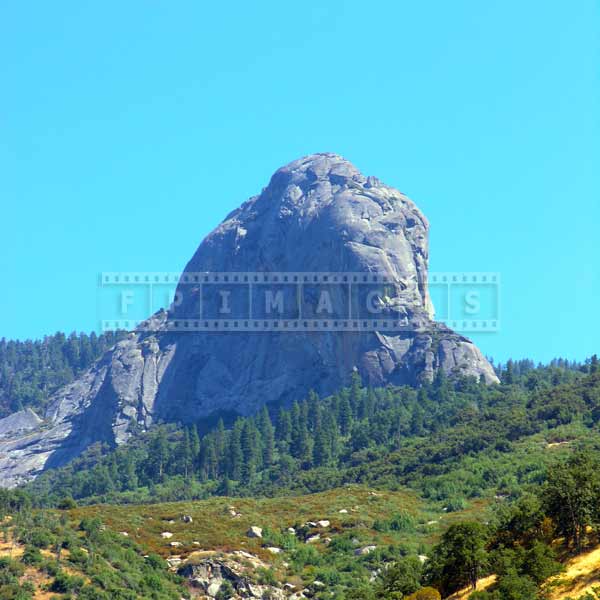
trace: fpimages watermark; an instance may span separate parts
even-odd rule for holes
[[[495,272],[454,272],[430,273],[427,282],[397,280],[387,274],[358,272],[203,272],[195,273],[159,272],[108,272],[100,274],[99,311],[102,330],[165,330],[181,332],[250,332],[345,331],[414,331],[423,320],[415,319],[415,303],[435,306],[435,320],[461,332],[497,332],[500,327],[500,274]],[[169,318],[160,322],[147,318],[161,308],[169,309]]]

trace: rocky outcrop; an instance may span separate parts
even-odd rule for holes
[[[498,381],[491,366],[470,341],[435,321],[427,286],[429,222],[409,198],[375,178],[363,176],[351,163],[334,154],[316,154],[293,162],[276,172],[265,189],[228,216],[203,242],[188,264],[178,289],[178,304],[168,312],[162,311],[150,318],[144,331],[132,332],[128,339],[121,341],[79,379],[57,392],[40,424],[29,414],[0,419],[0,485],[14,486],[37,475],[43,469],[64,464],[95,441],[123,444],[135,431],[148,428],[156,418],[191,422],[222,411],[251,415],[264,403],[285,403],[304,397],[311,388],[323,396],[346,384],[355,369],[368,385],[415,384],[432,379],[436,370]],[[319,331],[219,333],[175,333],[170,325],[199,312],[202,287],[183,283],[186,275],[205,272],[344,272],[385,274],[389,286],[372,299],[380,316],[402,324],[398,331],[381,327],[366,331]],[[343,286],[331,290],[332,303],[338,307],[353,302]],[[202,301],[204,310],[217,309],[215,297]],[[315,317],[314,309],[303,317]]]
[[[0,421],[0,439],[7,437],[9,438],[16,433],[26,433],[36,429],[41,425],[43,421],[35,412],[30,409],[25,409],[12,414]]]
[[[267,598],[274,600],[283,600],[288,597],[288,591],[272,585],[262,585],[256,582],[256,569],[265,569],[270,566],[257,557],[242,551],[238,551],[230,554],[224,554],[189,560],[177,570],[178,574],[188,580],[192,586],[204,593],[207,598],[214,598],[222,589],[227,589],[232,593],[234,598],[254,598],[258,599]]]

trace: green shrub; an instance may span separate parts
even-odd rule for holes
[[[61,499],[56,507],[60,510],[69,510],[77,508],[77,504],[73,498],[69,496],[66,496]]]
[[[277,583],[277,579],[274,571],[270,568],[263,568],[261,567],[257,569],[257,579],[260,585],[268,585],[275,586]]]
[[[109,595],[102,591],[90,585],[85,585],[79,592],[78,596],[78,600],[112,600]]]
[[[50,587],[51,591],[64,594],[74,592],[76,592],[83,587],[84,581],[82,577],[76,576],[71,576],[64,572],[59,571]]]
[[[38,548],[44,549],[56,543],[56,537],[49,531],[45,529],[37,528],[28,532],[23,541],[25,541],[34,546]]]
[[[235,594],[235,590],[229,581],[224,581],[221,586],[215,598],[217,600],[227,600]]]
[[[43,558],[41,553],[38,547],[30,545],[28,545],[25,549],[21,558],[22,562],[27,565],[38,565],[43,562]]]
[[[292,552],[291,561],[295,568],[300,570],[307,566],[318,566],[323,559],[317,549],[310,545],[303,545],[305,546],[300,546]]]

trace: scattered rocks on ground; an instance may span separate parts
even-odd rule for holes
[[[377,547],[374,545],[369,545],[358,549],[355,551],[355,555],[358,556],[363,556],[367,555],[376,550]]]
[[[173,537],[173,533],[166,531],[168,532],[163,532],[161,533],[161,537],[164,539],[169,539]]]
[[[247,537],[252,538],[262,538],[262,528],[257,526],[251,526],[247,532]]]

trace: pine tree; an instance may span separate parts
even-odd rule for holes
[[[190,429],[185,428],[183,432],[182,438],[178,446],[176,454],[177,466],[177,470],[187,479],[192,471],[193,465],[193,457],[190,433]]]
[[[350,397],[350,404],[352,409],[352,413],[355,417],[358,415],[362,400],[363,395],[362,384],[361,378],[358,371],[353,371],[351,378]]]
[[[105,494],[111,492],[115,490],[115,485],[113,480],[111,477],[108,467],[104,465],[100,465],[94,469],[94,493],[98,495]]]
[[[417,405],[424,409],[426,407],[429,405],[429,398],[427,390],[425,387],[420,387],[417,393]]]
[[[229,478],[237,481],[241,480],[244,461],[244,456],[242,451],[241,438],[243,423],[243,419],[237,419],[229,435],[228,460],[228,472]]]
[[[74,332],[70,334],[68,339],[66,343],[64,352],[66,357],[68,361],[69,366],[73,372],[77,372],[79,368],[80,364],[80,349],[78,335]]]
[[[92,363],[94,356],[93,350],[90,341],[90,337],[82,333],[80,336],[80,362],[79,367],[84,368],[88,365]]]
[[[259,430],[262,440],[262,458],[265,469],[273,465],[274,459],[275,439],[274,430],[267,407],[263,405],[259,418]]]
[[[445,403],[449,400],[450,395],[449,384],[446,374],[442,368],[438,368],[433,382],[434,398],[438,405]]]
[[[197,427],[192,425],[190,428],[190,444],[192,459],[192,468],[195,469],[198,465],[199,461],[200,449],[200,440],[198,432]]]
[[[166,435],[164,430],[161,426],[153,437],[149,447],[148,460],[148,475],[150,479],[156,482],[163,482],[166,467],[170,451]]]
[[[336,462],[339,455],[340,449],[339,428],[332,411],[327,411],[324,413],[323,424],[323,430],[329,445],[329,453],[331,461]]]
[[[338,412],[338,421],[340,426],[341,434],[345,436],[349,435],[352,425],[353,419],[352,415],[352,411],[349,399],[347,394],[342,393],[340,397],[339,407]]]
[[[314,432],[320,427],[321,415],[321,402],[319,396],[312,390],[310,390],[308,396],[307,404],[308,410],[308,426],[310,432]]]
[[[413,435],[423,435],[424,431],[424,411],[418,403],[413,409],[410,425],[410,433]]]
[[[218,463],[214,437],[211,435],[206,435],[201,442],[200,461],[200,476],[203,481],[217,479],[218,475]]]
[[[514,382],[514,365],[513,361],[509,358],[506,365],[506,369],[503,375],[503,379],[506,384],[513,384]]]
[[[369,388],[367,394],[366,409],[367,411],[366,415],[368,419],[372,418],[375,413],[377,402],[377,397],[375,392],[373,388]]]
[[[121,487],[122,491],[134,490],[138,485],[139,482],[136,470],[136,464],[131,452],[125,452],[123,456],[122,477],[121,476],[122,483]]]
[[[252,419],[245,419],[241,435],[241,447],[243,455],[242,480],[246,483],[250,482],[261,467],[261,442],[259,432]]]
[[[315,437],[313,453],[313,458],[315,466],[324,466],[330,463],[332,456],[332,446],[330,437],[324,427],[320,426],[315,433]]]
[[[294,403],[292,410],[292,429],[291,452],[292,456],[308,466],[312,461],[312,445],[308,430],[307,416],[306,411],[303,410],[298,403]]]
[[[291,440],[292,424],[291,415],[289,411],[281,409],[278,415],[276,433],[276,438],[278,447],[281,453],[288,453],[290,448]]]
[[[226,450],[227,436],[223,420],[221,417],[218,422],[215,437],[215,450],[217,459],[219,466],[219,473],[226,473],[228,466],[228,458]]]
[[[293,456],[297,454],[300,443],[299,438],[300,434],[301,420],[302,422],[300,407],[298,402],[294,402],[291,409],[290,419],[291,421],[290,450]]]

